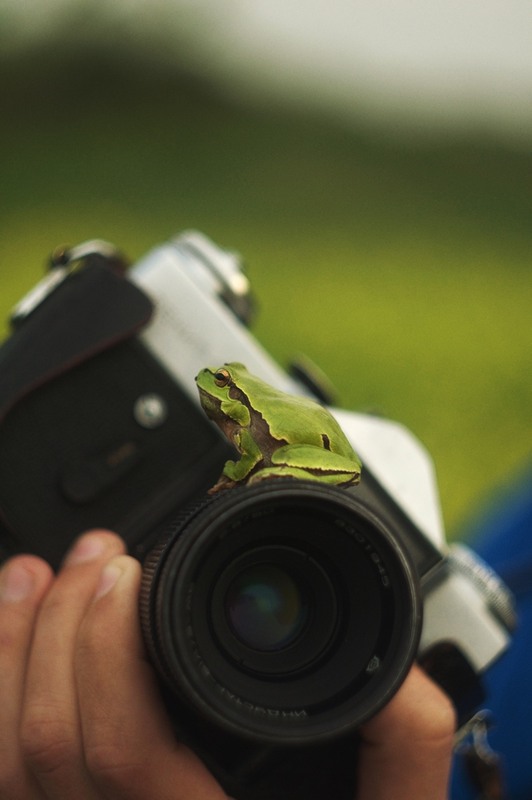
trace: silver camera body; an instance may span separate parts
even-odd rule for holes
[[[457,652],[464,658],[475,676],[480,676],[508,647],[514,622],[513,599],[496,574],[470,550],[461,545],[448,546],[445,538],[433,463],[426,450],[410,431],[399,423],[371,415],[330,408],[361,458],[364,469],[369,471],[392,501],[418,530],[435,557],[430,568],[420,576],[424,609],[419,656],[422,661],[437,648],[435,659],[445,662],[448,653],[452,663]],[[154,318],[141,335],[144,344],[195,402],[199,402],[194,378],[202,364],[215,366],[232,361],[243,362],[250,371],[277,388],[293,394],[312,395],[304,383],[283,371],[251,334],[245,324],[251,300],[250,288],[237,255],[222,249],[198,232],[186,232],[150,252],[130,269],[129,276],[151,299],[155,308]],[[464,680],[460,667],[456,680]],[[445,663],[441,667],[445,672],[450,666]]]

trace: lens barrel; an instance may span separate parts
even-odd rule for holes
[[[146,560],[141,603],[142,628],[152,660],[174,695],[209,723],[248,739],[276,745],[318,743],[357,727],[387,702],[403,680],[415,656],[421,624],[421,604],[417,577],[407,552],[387,526],[357,496],[355,491],[298,480],[270,480],[254,486],[228,490],[183,514],[172,527],[167,540]]]

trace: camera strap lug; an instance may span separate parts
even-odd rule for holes
[[[97,239],[93,239],[72,247],[60,246],[54,250],[50,258],[50,269],[53,270],[59,268],[68,267],[68,271],[72,271],[77,265],[87,259],[96,257],[105,260],[107,266],[117,272],[123,274],[129,265],[128,261],[119,249],[114,245],[104,240]]]
[[[17,304],[12,310],[10,316],[10,323],[13,328],[17,327],[33,313],[63,282],[71,273],[81,266],[89,258],[104,261],[107,267],[123,276],[129,263],[115,246],[103,240],[91,240],[72,247],[61,246],[55,249],[50,258],[48,271],[44,278],[35,285]]]
[[[463,758],[468,776],[474,788],[478,791],[477,800],[508,800],[503,778],[503,766],[501,756],[492,749],[488,740],[488,732],[493,724],[491,713],[487,710],[482,710],[473,716],[457,733],[455,739],[455,752]]]

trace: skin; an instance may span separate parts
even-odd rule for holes
[[[126,554],[122,540],[108,531],[93,531],[78,539],[56,577],[45,562],[33,556],[17,556],[5,564],[0,572],[0,800],[228,800],[226,795],[195,755],[174,738],[142,646],[137,607],[141,565]],[[362,729],[363,742],[358,761],[359,788],[355,800],[442,800],[446,799],[455,720],[449,699],[415,666],[394,699]]]
[[[359,481],[361,466],[358,458],[337,422],[326,408],[307,398],[293,396],[277,390],[258,378],[250,374],[244,365],[233,362],[216,369],[204,368],[196,378],[201,404],[206,413],[219,427],[240,454],[240,460],[226,462],[220,479],[211,492],[232,487],[239,483],[255,483],[261,480],[282,477],[302,478],[342,486],[352,485]]]

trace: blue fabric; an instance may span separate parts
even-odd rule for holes
[[[476,552],[500,574],[516,594],[519,621],[510,650],[486,673],[487,700],[484,706],[493,712],[495,724],[489,735],[489,741],[493,749],[504,757],[506,785],[511,800],[532,800],[532,467],[521,478],[497,506],[486,511],[476,524],[468,541]],[[473,800],[476,796],[463,774],[461,760],[457,759],[451,794],[452,800]]]

